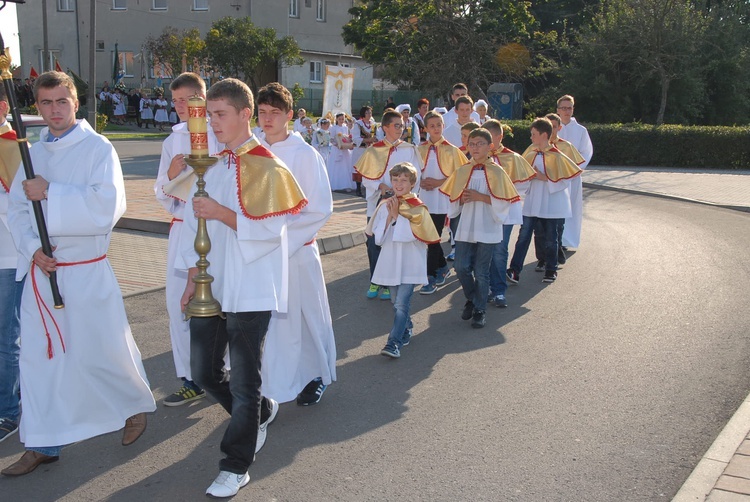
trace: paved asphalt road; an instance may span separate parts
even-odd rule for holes
[[[338,344],[338,382],[329,388],[320,404],[307,408],[284,404],[251,471],[251,482],[235,500],[327,501],[332,500],[652,501],[670,500],[750,389],[747,286],[750,281],[748,214],[698,205],[606,191],[587,190],[584,244],[561,271],[556,285],[542,285],[541,275],[528,266],[508,295],[510,308],[489,310],[487,328],[474,331],[458,317],[464,301],[454,275],[435,296],[414,295],[413,308],[416,336],[398,361],[378,356],[392,319],[389,303],[365,298],[365,251],[362,246],[323,257]],[[61,460],[20,479],[0,478],[2,500],[199,500],[217,472],[220,439],[227,417],[220,407],[207,400],[176,409],[160,406],[143,437],[131,447],[122,448],[118,432],[66,448]],[[176,389],[161,291],[128,299],[125,303],[157,400]],[[16,438],[0,444],[0,465],[9,465],[23,451]]]
[[[130,179],[137,179],[142,178],[155,179],[158,172],[162,141],[160,140],[126,140],[116,141],[112,141],[120,159],[124,177]]]

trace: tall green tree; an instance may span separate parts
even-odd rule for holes
[[[304,60],[300,55],[300,48],[292,36],[278,38],[275,30],[271,28],[259,28],[254,25],[249,17],[238,18],[226,17],[214,23],[205,38],[207,55],[209,64],[224,75],[243,79],[256,93],[263,80],[276,80],[276,69],[278,64],[291,66],[304,64]]]
[[[201,37],[200,31],[196,28],[181,30],[167,25],[158,37],[147,37],[145,44],[145,48],[151,56],[163,66],[169,76],[175,76],[182,72],[183,59],[187,63],[187,69],[193,69],[193,64],[197,61],[200,65],[205,59],[206,44]]]
[[[506,0],[367,0],[350,9],[352,20],[343,27],[343,39],[348,44],[352,44],[369,63],[383,66],[386,79],[400,86],[416,88],[428,93],[444,93],[456,82],[463,81],[470,87],[472,94],[482,96],[488,85],[494,82],[509,79],[516,81],[528,72],[533,60],[528,48],[535,28],[535,21],[528,9],[528,3]]]

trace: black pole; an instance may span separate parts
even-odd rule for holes
[[[34,179],[35,175],[30,155],[26,133],[16,102],[15,90],[13,86],[12,75],[8,64],[8,68],[2,70],[2,77],[13,121],[13,127],[16,133],[26,179]],[[47,257],[52,257],[52,249],[43,212],[41,201],[32,201],[32,205],[43,252]],[[56,278],[56,272],[52,271],[49,278],[55,309],[62,309],[64,305],[58,286]],[[0,51],[5,52],[4,42],[0,33]],[[10,56],[8,51],[8,63],[10,62]]]

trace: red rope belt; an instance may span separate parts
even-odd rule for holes
[[[47,339],[47,353],[48,359],[52,359],[54,355],[54,350],[50,334],[45,319],[44,312],[46,312],[58,333],[58,336],[64,353],[66,352],[65,345],[61,331],[52,313],[44,301],[39,291],[35,275],[36,264],[32,260],[31,267],[31,271],[32,287],[34,292],[35,298]],[[90,264],[106,259],[106,253],[102,256],[88,260],[76,262],[58,262],[56,266],[61,267]]]
[[[178,222],[184,222],[182,221],[184,220],[179,218],[173,217],[170,223],[170,232],[173,225]]]

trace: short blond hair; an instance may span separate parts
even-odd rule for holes
[[[572,106],[575,106],[575,101],[573,96],[569,95],[564,95],[558,99],[556,104],[559,108],[561,102],[566,101],[570,101]]]
[[[250,115],[254,114],[254,100],[252,90],[243,82],[234,78],[226,78],[211,86],[207,93],[206,98],[209,101],[213,101],[223,99],[239,112],[246,108],[250,109]]]
[[[56,71],[49,71],[43,73],[35,80],[33,92],[35,100],[38,100],[38,93],[41,88],[48,89],[52,89],[61,86],[66,87],[69,91],[71,96],[74,100],[78,100],[77,91],[73,79],[65,73]]]
[[[412,185],[416,184],[417,178],[417,170],[411,163],[407,162],[403,162],[396,165],[390,169],[389,174],[391,178],[404,174],[408,175],[410,182]]]

